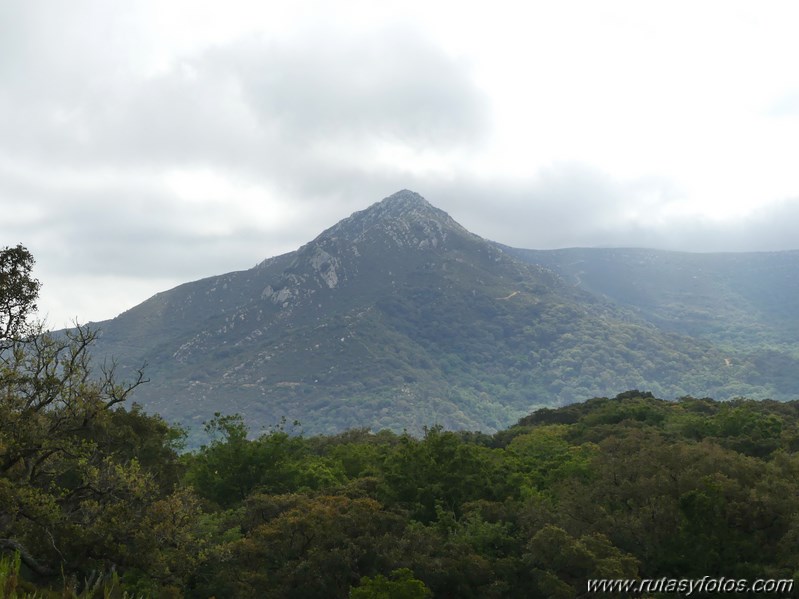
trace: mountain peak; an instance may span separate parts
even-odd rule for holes
[[[435,207],[419,194],[411,190],[403,189],[373,204],[364,210],[358,211],[342,222],[365,220],[371,221],[400,219],[405,220],[425,220],[430,219],[454,222],[446,212]]]
[[[377,233],[386,234],[400,245],[423,245],[426,238],[435,246],[446,237],[447,232],[456,232],[469,235],[467,231],[449,216],[446,212],[435,207],[418,193],[405,189],[391,195],[363,210],[354,213],[321,234],[316,240],[343,238],[353,242],[361,241],[368,237]]]
[[[400,213],[411,211],[426,210],[435,209],[426,199],[416,192],[407,189],[403,189],[385,198],[371,207],[374,208],[382,208],[393,212]]]
[[[417,193],[407,190],[401,190],[364,210],[358,211],[328,229],[293,253],[292,260],[278,287],[269,286],[264,293],[272,301],[285,307],[292,305],[293,299],[302,296],[302,287],[310,281],[319,288],[338,289],[342,283],[353,279],[362,266],[369,262],[369,269],[385,270],[385,266],[390,262],[407,260],[408,252],[417,255],[449,248],[455,240],[482,240],[469,232],[456,222],[445,212],[433,206]],[[270,264],[267,260],[262,266]]]

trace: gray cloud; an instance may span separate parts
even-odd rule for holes
[[[348,38],[345,34],[320,31],[296,41],[278,43],[254,36],[177,60],[163,73],[145,78],[116,67],[79,52],[77,63],[65,63],[54,51],[22,58],[30,71],[25,77],[9,77],[14,82],[3,99],[5,107],[19,116],[0,126],[2,137],[13,142],[13,156],[27,155],[33,160],[54,160],[77,167],[103,165],[107,166],[213,164],[233,169],[247,168],[266,177],[311,170],[314,158],[324,161],[328,156],[316,156],[315,145],[360,144],[387,138],[410,146],[444,148],[477,141],[486,132],[488,107],[463,66],[411,30],[386,29],[367,37]],[[6,40],[5,45],[18,48],[27,44]]]
[[[404,186],[398,173],[375,172],[367,160],[362,163],[350,156],[351,150],[388,140],[418,148],[448,148],[477,141],[485,132],[488,107],[463,66],[411,30],[387,29],[366,37],[321,31],[281,44],[256,35],[175,59],[157,74],[143,74],[128,53],[135,52],[136,33],[121,5],[106,9],[102,3],[80,2],[74,11],[55,5],[49,14],[31,4],[11,2],[0,7],[0,51],[6,59],[0,65],[0,110],[15,118],[0,121],[0,211],[17,215],[0,223],[3,243],[25,242],[34,250],[45,273],[64,273],[189,279],[249,266],[278,252],[291,250],[340,218]],[[204,231],[197,223],[224,223],[228,216],[223,201],[185,203],[161,179],[173,169],[207,168],[263,186],[266,201],[271,192],[302,206],[299,217],[280,229],[256,218],[228,224],[226,231]]]
[[[266,230],[257,223],[232,224],[229,231],[203,230],[202,224],[223,220],[224,204],[180,203],[162,190],[128,181],[126,186],[121,180],[80,189],[62,189],[33,185],[28,181],[19,182],[10,177],[0,179],[0,212],[19,216],[9,218],[1,227],[5,244],[22,242],[28,245],[47,272],[83,274],[95,276],[111,273],[124,277],[186,277],[190,279],[248,267],[273,253],[293,249],[297,232],[288,230]]]
[[[430,201],[446,210],[465,227],[484,237],[512,246],[534,249],[550,249],[566,247],[645,247],[683,251],[711,252],[728,251],[773,251],[797,249],[796,232],[799,228],[799,198],[791,198],[761,208],[745,218],[721,220],[685,215],[660,216],[669,203],[681,196],[681,190],[666,179],[649,178],[628,182],[619,181],[600,171],[578,164],[555,165],[523,182],[487,181],[463,176],[455,183],[421,179],[413,183]]]
[[[485,237],[510,245],[529,248],[545,249],[569,246],[646,245],[646,240],[637,239],[635,214],[656,212],[658,207],[672,198],[676,191],[668,181],[656,179],[644,179],[630,183],[619,182],[601,171],[576,163],[552,165],[524,181],[491,181],[462,179],[455,185],[431,181],[429,185],[441,202],[460,214],[460,223]]]
[[[476,141],[484,131],[486,114],[482,99],[462,67],[412,30],[386,29],[365,38],[350,39],[319,30],[311,43],[296,44],[286,47],[277,47],[257,38],[250,38],[231,47],[208,53],[208,61],[219,72],[236,75],[244,97],[265,128],[277,127],[288,137],[301,140],[371,137],[390,137],[412,145],[435,146]]]
[[[721,222],[704,219],[683,219],[670,223],[668,227],[654,228],[648,232],[649,245],[667,249],[710,252],[749,251],[779,251],[797,248],[796,233],[799,228],[799,197],[767,205],[757,210],[744,219]]]

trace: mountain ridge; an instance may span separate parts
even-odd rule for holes
[[[160,294],[100,325],[99,357],[113,355],[126,368],[149,362],[151,382],[136,396],[146,408],[195,428],[215,412],[242,412],[255,427],[273,425],[283,417],[302,420],[308,432],[331,432],[354,427],[406,429],[416,432],[437,422],[453,428],[497,430],[534,409],[616,392],[620,388],[648,388],[660,395],[701,394],[724,398],[743,394],[778,395],[785,392],[758,377],[756,360],[743,349],[714,347],[710,337],[690,338],[679,331],[660,327],[651,314],[619,301],[618,297],[577,284],[563,264],[480,238],[414,192],[404,189],[326,229],[296,251],[264,260],[253,268],[190,282]]]

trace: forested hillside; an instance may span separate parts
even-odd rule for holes
[[[499,431],[537,407],[551,407],[628,388],[645,388],[669,400],[689,393],[726,400],[736,397],[796,399],[799,392],[799,357],[792,341],[799,326],[796,291],[799,272],[794,253],[713,257],[641,250],[566,250],[535,252],[504,247],[474,235],[413,191],[403,190],[337,223],[294,252],[266,260],[254,268],[188,283],[157,295],[98,327],[98,361],[113,358],[132,372],[146,362],[151,383],[138,391],[143,407],[189,428],[194,448],[202,442],[201,425],[217,411],[242,414],[257,433],[284,418],[301,420],[306,433],[331,434],[355,427],[421,433],[424,427],[439,423],[450,429]]]
[[[302,436],[289,423],[253,438],[238,415],[218,415],[206,424],[207,444],[194,452],[180,454],[182,432],[129,403],[141,379],[120,385],[112,369],[90,372],[91,331],[82,327],[67,337],[43,333],[29,322],[39,283],[29,275],[34,259],[20,246],[3,251],[0,331],[0,597],[294,597],[298,598],[453,597],[586,597],[588,579],[731,578],[792,580],[799,575],[799,403],[741,400],[725,402],[687,397],[667,402],[639,390],[534,413],[494,435],[427,428],[422,436],[355,429],[329,436]]]
[[[799,293],[799,251],[732,253],[693,253],[634,248],[576,248],[544,251],[503,247],[506,251],[523,260],[550,268],[571,284],[633,310],[645,320],[662,329],[712,342],[722,347],[741,350],[774,350],[796,356],[795,341],[799,332],[799,322],[796,317]]]

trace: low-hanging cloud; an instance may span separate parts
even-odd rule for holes
[[[531,249],[551,249],[567,247],[645,247],[679,251],[712,252],[778,251],[796,248],[796,231],[799,226],[799,197],[768,204],[743,217],[722,219],[675,211],[675,205],[680,205],[684,192],[668,179],[649,177],[625,181],[583,164],[565,163],[550,166],[525,180],[487,180],[465,174],[455,182],[420,178],[413,183],[435,204],[445,209],[462,224],[479,235],[507,245]]]
[[[490,180],[466,176],[453,183],[428,182],[432,194],[441,197],[439,201],[455,213],[463,225],[481,235],[505,244],[528,248],[545,249],[568,246],[645,245],[647,240],[638,237],[640,230],[659,226],[657,215],[666,208],[677,192],[669,181],[653,178],[641,179],[630,182],[620,181],[601,171],[580,163],[562,163],[549,166],[522,180]]]

